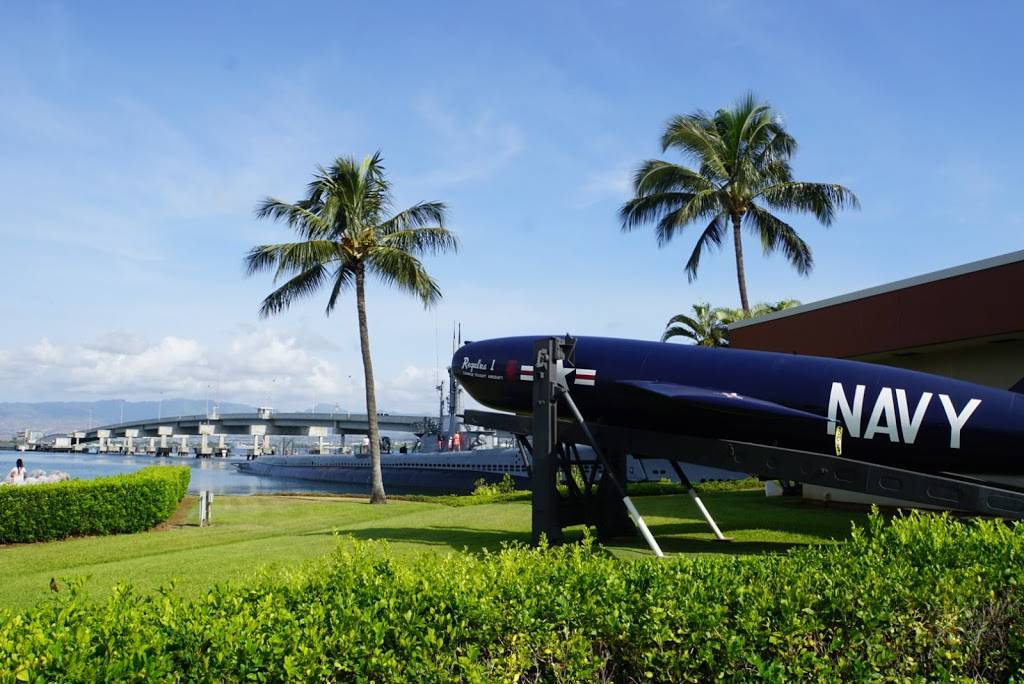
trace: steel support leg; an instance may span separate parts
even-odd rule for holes
[[[628,512],[630,517],[641,533],[651,550],[658,557],[663,557],[664,554],[641,516],[635,507],[622,484],[612,473],[611,465],[587,425],[567,389],[560,387],[560,397],[566,404],[606,470],[610,475],[609,480],[619,495]]]
[[[532,489],[532,544],[537,545],[543,535],[552,543],[559,543],[564,540],[559,513],[559,495],[556,487],[557,464],[554,452],[557,445],[557,399],[554,395],[551,374],[554,370],[551,362],[557,352],[555,340],[549,339],[536,342],[534,352]]]
[[[729,541],[729,538],[724,537],[716,523],[702,502],[695,489],[679,464],[675,461],[669,461],[683,485],[687,488],[690,496],[698,508],[715,535],[716,539],[720,541]]]

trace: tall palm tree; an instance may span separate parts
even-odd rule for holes
[[[665,246],[680,230],[697,221],[704,226],[685,268],[690,282],[694,281],[704,249],[721,246],[731,227],[742,310],[749,312],[741,233],[743,226],[759,237],[765,255],[780,250],[802,276],[809,273],[813,265],[811,250],[792,227],[769,210],[810,213],[826,227],[832,223],[838,209],[860,207],[856,196],[842,185],[794,181],[789,161],[797,146],[769,105],[758,101],[749,93],[731,108],[718,110],[714,115],[701,111],[671,118],[661,139],[662,151],[676,150],[695,165],[695,169],[661,160],[646,160],[634,174],[634,197],[621,208],[622,229],[628,232],[643,224],[654,223],[659,246]]]
[[[712,308],[709,303],[705,302],[692,305],[694,316],[689,316],[682,314],[671,317],[662,336],[663,342],[675,337],[683,337],[693,340],[695,344],[702,346],[717,347],[728,345],[726,318],[727,310],[718,307]]]
[[[386,180],[380,152],[358,162],[353,158],[339,158],[327,169],[319,166],[305,198],[291,204],[269,196],[257,207],[256,216],[283,222],[301,238],[297,242],[262,245],[252,248],[245,259],[248,275],[273,270],[275,283],[288,278],[263,300],[259,312],[262,318],[285,311],[293,302],[329,286],[326,314],[330,316],[341,294],[354,288],[364,373],[372,473],[371,503],[386,503],[380,464],[380,440],[365,302],[366,276],[373,276],[386,285],[417,295],[427,307],[441,298],[440,288],[426,271],[418,256],[457,250],[456,236],[444,227],[446,208],[441,202],[424,202],[392,214],[390,183]]]

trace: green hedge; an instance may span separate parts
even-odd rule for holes
[[[333,557],[296,575],[266,577],[247,586],[216,587],[200,600],[186,601],[170,591],[144,596],[122,586],[105,603],[92,603],[71,590],[26,613],[0,617],[0,669],[9,681],[210,681],[547,682],[862,681],[1006,681],[1024,664],[1023,594],[1024,527],[987,521],[965,524],[946,517],[916,515],[887,524],[877,514],[846,543],[768,556],[619,561],[583,544],[536,551],[514,546],[492,555],[429,554],[400,562],[381,544],[342,543]]]
[[[187,491],[191,470],[185,466],[152,466],[130,474],[89,480],[73,480],[49,484],[0,487],[0,543],[30,542],[61,539],[69,536],[119,533],[146,530],[169,518]]]
[[[699,494],[723,492],[743,491],[763,489],[764,482],[755,478],[745,478],[747,479],[733,480],[707,481],[693,484]],[[672,482],[667,480],[652,482],[637,482],[628,484],[628,493],[632,496],[676,495],[688,493],[688,488],[679,483]]]

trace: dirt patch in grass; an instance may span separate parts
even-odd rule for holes
[[[179,503],[175,511],[168,519],[154,527],[151,531],[161,531],[181,528],[187,525],[187,520],[192,509],[198,502],[198,497],[186,495]]]

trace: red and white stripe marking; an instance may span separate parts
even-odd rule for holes
[[[592,369],[572,369],[574,385],[594,386],[596,379],[596,370]],[[522,381],[532,382],[534,378],[534,367],[530,365],[523,365],[520,369],[519,379]]]
[[[593,386],[596,380],[596,370],[592,369],[586,369],[576,368],[574,375],[574,384],[578,385]]]

